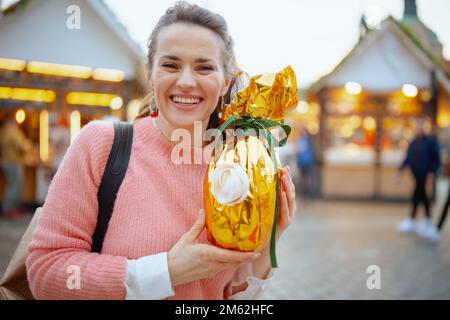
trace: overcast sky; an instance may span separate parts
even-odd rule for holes
[[[237,58],[241,67],[251,74],[276,71],[289,64],[296,70],[300,86],[303,87],[329,71],[343,58],[358,40],[360,16],[366,11],[369,15],[369,19],[375,21],[383,19],[390,14],[399,19],[403,16],[403,0],[229,0],[191,0],[191,1],[223,15],[228,23],[231,34],[235,41]],[[150,33],[159,18],[167,8],[177,1],[171,0],[105,0],[134,39],[144,50]],[[443,44],[446,57],[450,60],[450,0],[417,0],[419,16],[425,24],[434,30]],[[12,1],[4,0],[4,5]]]
[[[223,15],[228,23],[230,32],[236,43],[236,54],[240,66],[251,74],[275,71],[290,63],[296,70],[300,86],[304,86],[333,68],[355,44],[359,35],[359,21],[362,14],[367,11],[374,20],[379,20],[390,14],[397,18],[401,18],[403,14],[403,0],[231,0],[193,0],[192,3],[196,3]],[[141,0],[105,0],[128,29],[133,38],[145,48],[146,42],[153,27],[166,8],[177,1],[167,0],[147,1]],[[445,46],[445,54],[450,60],[450,0],[417,0],[419,17],[436,33]]]

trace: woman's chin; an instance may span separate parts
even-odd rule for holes
[[[180,109],[173,105],[173,103],[168,105],[168,107],[164,113],[164,115],[168,122],[175,128],[185,128],[191,130],[194,126],[195,122],[205,122],[204,118],[209,119],[202,108],[190,110]]]
[[[189,129],[193,128],[196,121],[198,122],[202,122],[201,118],[192,114],[193,115],[189,115],[185,114],[187,115],[176,115],[178,116],[172,118],[171,121],[174,125],[174,127],[180,128],[184,128]]]

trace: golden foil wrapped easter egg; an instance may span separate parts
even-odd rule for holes
[[[223,106],[218,114],[220,119],[217,138],[222,137],[228,129],[242,132],[224,140],[217,140],[213,156],[204,179],[204,205],[206,213],[206,222],[209,238],[215,245],[225,248],[242,251],[258,251],[265,247],[270,239],[270,257],[272,267],[277,267],[275,247],[276,229],[274,224],[280,209],[277,199],[279,192],[280,164],[276,147],[285,145],[291,129],[284,122],[285,113],[294,109],[298,102],[296,76],[294,70],[289,66],[279,72],[255,76],[249,79],[245,74],[238,75],[227,99],[231,100]],[[274,137],[270,131],[275,128],[281,128],[286,135],[280,139]],[[250,130],[255,130],[253,135]]]
[[[274,219],[276,200],[276,177],[279,173],[275,171],[274,164],[266,144],[255,135],[234,137],[223,143],[215,153],[209,165],[204,181],[204,200],[207,229],[209,233],[209,239],[216,245],[224,248],[242,251],[258,251],[264,247],[270,236]]]

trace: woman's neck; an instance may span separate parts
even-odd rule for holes
[[[161,115],[153,119],[153,123],[169,141],[178,142],[181,135],[185,141],[185,143],[189,143],[189,147],[202,148],[208,143],[203,138],[208,122],[202,122],[198,121],[190,127],[182,128],[174,127],[165,120]],[[180,134],[174,134],[176,130],[180,130]]]

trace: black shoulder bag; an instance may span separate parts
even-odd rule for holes
[[[104,240],[112,214],[117,194],[120,186],[124,178],[128,165],[130,156],[133,137],[133,128],[132,124],[116,121],[114,124],[114,140],[98,191],[97,195],[99,211],[98,212],[98,218],[96,228],[92,238],[92,252],[101,253]]]

